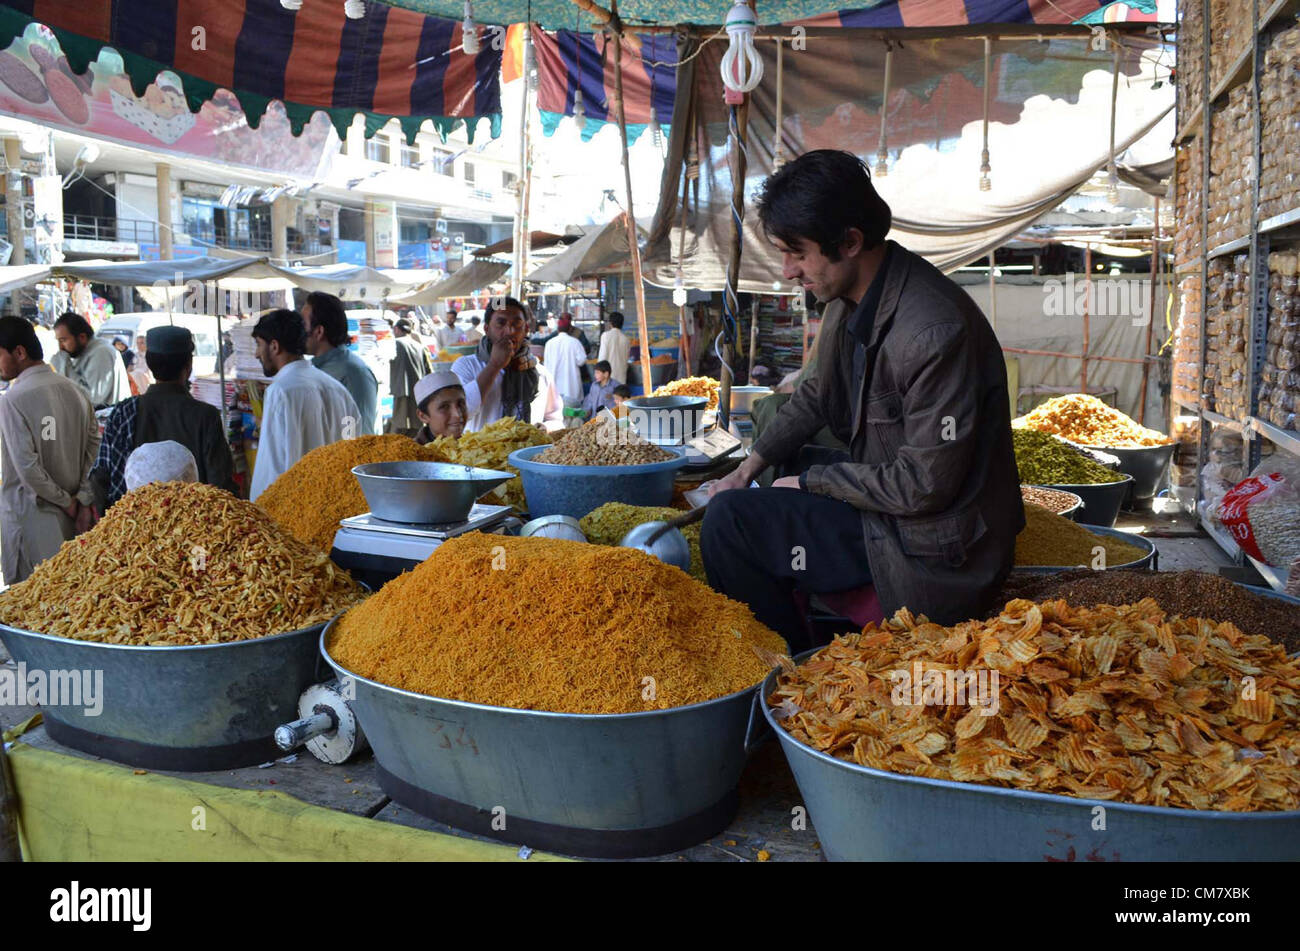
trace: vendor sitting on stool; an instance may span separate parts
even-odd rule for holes
[[[756,207],[765,233],[783,256],[783,271],[826,304],[816,367],[772,420],[738,470],[713,485],[700,543],[708,580],[715,589],[750,606],[758,619],[785,637],[794,652],[811,645],[811,633],[793,594],[842,592],[873,584],[886,618],[904,606],[943,625],[979,616],[1011,570],[1016,536],[1025,523],[1012,445],[1005,363],[997,340],[983,314],[967,294],[926,260],[885,238],[891,226],[891,210],[875,191],[864,163],[848,152],[817,149],[787,164],[767,180]],[[763,489],[745,489],[764,468],[790,460],[824,426],[850,447],[848,460],[815,465]]]
[[[424,445],[441,436],[460,437],[464,431],[468,416],[465,393],[461,380],[452,371],[440,371],[423,376],[415,385],[413,395],[417,409],[417,415],[423,424],[415,437],[417,443]]]

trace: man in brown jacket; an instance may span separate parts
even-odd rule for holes
[[[795,588],[810,593],[850,590],[872,582],[887,616],[903,606],[946,625],[979,615],[1012,567],[1016,536],[1025,523],[1013,450],[1004,358],[988,322],[969,296],[925,260],[886,238],[892,220],[888,205],[876,194],[865,165],[850,153],[821,149],[805,154],[768,178],[757,204],[764,230],[784,257],[784,274],[827,304],[818,343],[818,365],[759,438],[744,464],[714,487],[700,543],[709,581],[719,591],[749,604],[759,619],[786,637],[794,651],[811,645],[809,630],[792,597]],[[767,466],[791,462],[823,425],[850,447],[848,454],[820,450],[822,462],[775,481],[771,489],[744,489]]]

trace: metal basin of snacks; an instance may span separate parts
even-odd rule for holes
[[[1153,540],[1112,528],[1089,524],[1080,523],[1080,527],[1096,535],[1124,542],[1146,552],[1143,556],[1130,562],[1112,565],[1108,564],[1097,570],[1114,569],[1158,569],[1158,551]],[[1093,567],[1089,565],[1036,566],[1016,565],[1013,570],[1034,573],[1048,573],[1064,571],[1079,567]]]
[[[676,471],[687,463],[686,450],[679,446],[664,446],[662,450],[673,454],[673,458],[648,464],[617,466],[586,466],[554,465],[532,461],[533,457],[549,447],[543,445],[521,448],[509,454],[508,463],[520,471],[529,514],[534,518],[552,515],[566,515],[579,519],[607,502],[619,502],[639,506],[666,506],[671,502]]]
[[[1240,813],[1136,805],[899,774],[866,767],[821,753],[795,739],[783,728],[765,699],[774,691],[779,670],[774,670],[760,687],[764,715],[778,737],[826,857],[833,861],[1293,861],[1300,852],[1300,811]],[[816,652],[811,650],[795,659],[801,663]]]
[[[1073,516],[1074,520],[1085,520],[1091,525],[1113,527],[1122,506],[1129,493],[1134,481],[1132,476],[1126,473],[1119,482],[1084,484],[1043,484],[1038,487],[1069,492],[1079,497],[1082,501],[1082,510]]]
[[[703,419],[709,400],[704,397],[671,395],[631,397],[627,402],[628,420],[633,429],[648,442],[663,447],[680,445],[697,436],[702,429]]]
[[[144,769],[203,771],[255,765],[282,755],[271,738],[277,726],[297,717],[298,696],[317,679],[318,644],[323,623],[294,631],[231,643],[190,646],[134,646],[75,640],[0,625],[0,638],[21,670],[45,672],[51,687],[59,680],[59,697],[47,694],[41,706],[49,736],[65,746]],[[96,695],[92,698],[82,693],[83,683]]]
[[[724,829],[734,816],[738,800],[736,788],[763,721],[754,708],[756,687],[710,701],[672,709],[629,714],[585,715],[514,709],[436,698],[383,685],[350,672],[330,656],[333,621],[320,637],[320,651],[342,681],[354,685],[353,709],[374,751],[379,784],[392,799],[426,816],[485,837],[573,855],[616,858],[664,854],[696,844]]]
[[[1133,478],[1131,499],[1138,501],[1151,499],[1166,474],[1176,443],[1161,446],[1130,448],[1098,447],[1084,447],[1113,455],[1119,458],[1119,471],[1128,474]]]

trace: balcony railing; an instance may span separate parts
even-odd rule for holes
[[[64,238],[122,242],[149,243],[157,241],[157,227],[154,221],[81,215],[64,215]]]

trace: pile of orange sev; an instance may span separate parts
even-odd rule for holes
[[[334,659],[356,674],[394,687],[437,697],[504,707],[585,714],[618,714],[670,708],[722,697],[759,684],[771,667],[766,657],[788,650],[782,638],[758,622],[747,607],[720,595],[679,570],[641,552],[538,537],[522,538],[473,533],[447,541],[419,566],[385,585],[379,592],[340,619],[329,650]]]

